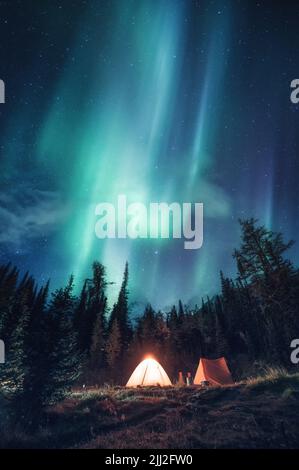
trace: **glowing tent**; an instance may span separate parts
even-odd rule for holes
[[[163,368],[155,359],[151,358],[146,358],[137,366],[129,379],[126,385],[127,387],[150,386],[172,386],[171,382],[167,374]]]
[[[194,384],[199,385],[203,382],[207,382],[213,386],[232,385],[233,381],[229,370],[224,357],[214,360],[201,358],[199,364],[194,380]]]

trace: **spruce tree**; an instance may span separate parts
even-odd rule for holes
[[[132,337],[132,330],[131,325],[129,319],[128,294],[128,281],[129,277],[128,268],[128,263],[126,263],[121,288],[119,294],[118,299],[112,310],[110,317],[109,324],[109,331],[111,332],[113,325],[116,319],[117,321],[120,332],[122,342],[121,343],[121,349],[122,353],[127,349],[130,341]]]
[[[299,326],[296,304],[298,297],[298,272],[289,260],[285,258],[285,252],[293,245],[293,241],[285,243],[281,235],[268,230],[263,226],[257,226],[255,219],[240,221],[242,232],[242,241],[240,249],[235,251],[234,256],[237,261],[240,282],[247,286],[255,300],[259,303],[258,314],[256,318],[256,334],[264,330],[264,342],[266,346],[264,354],[268,361],[279,362],[287,366],[289,365],[289,346],[293,333]],[[248,322],[252,330],[253,321]],[[250,336],[254,337],[254,330]]]
[[[113,322],[107,341],[106,346],[106,352],[107,362],[110,369],[109,374],[112,380],[120,381],[123,377],[122,371],[118,368],[120,356],[122,349],[122,343],[121,332],[117,318]],[[116,371],[118,371],[117,377],[116,375]]]
[[[98,262],[94,262],[92,267],[93,275],[91,279],[87,279],[84,284],[75,310],[74,321],[74,325],[78,335],[78,342],[81,352],[86,355],[86,359],[90,360],[91,347],[94,340],[94,329],[99,327],[100,322],[104,332],[106,329],[106,309],[107,301],[105,293],[106,287],[107,286],[106,275],[104,266]],[[96,323],[99,316],[100,320]]]
[[[105,366],[105,344],[106,336],[105,323],[103,319],[103,315],[99,312],[96,319],[91,340],[90,355],[89,363],[90,371],[93,377],[93,381],[97,382],[100,375],[103,370]],[[103,313],[106,309],[106,299],[103,299]]]
[[[80,374],[80,357],[78,353],[72,318],[74,303],[74,298],[72,294],[73,286],[72,276],[67,286],[54,292],[47,311],[41,310],[31,323],[31,329],[29,333],[29,343],[26,369],[22,389],[16,397],[14,406],[17,418],[24,427],[35,428],[40,422],[45,406],[52,404],[64,397]]]
[[[68,284],[65,288],[57,290],[52,296],[48,311],[49,318],[48,321],[48,333],[51,340],[49,347],[48,366],[49,364],[48,377],[44,389],[44,402],[49,403],[54,402],[64,397],[80,374],[81,362],[81,358],[78,353],[77,342],[77,337],[74,331],[73,324],[73,315],[75,299],[73,296],[73,277],[71,276]]]

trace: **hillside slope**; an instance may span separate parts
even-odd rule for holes
[[[27,436],[22,433],[12,436],[4,435],[1,443],[1,447],[66,448],[182,448],[299,448],[299,374],[291,376],[254,380],[224,388],[209,388],[205,389],[177,387],[165,388],[128,389],[121,387],[105,387],[100,389],[74,393],[62,403],[48,410],[46,423],[35,436]]]

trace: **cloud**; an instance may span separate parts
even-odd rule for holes
[[[28,241],[41,237],[45,237],[56,229],[65,219],[67,212],[66,204],[62,202],[60,194],[54,191],[46,191],[18,185],[17,189],[13,188],[5,192],[0,192],[0,244],[10,248],[24,248]]]

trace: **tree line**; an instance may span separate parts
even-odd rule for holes
[[[4,340],[6,348],[6,361],[0,368],[0,387],[10,399],[16,418],[31,426],[37,422],[44,407],[61,400],[74,385],[96,386],[106,383],[125,384],[131,372],[146,353],[151,353],[159,359],[172,379],[176,378],[179,370],[194,372],[200,357],[215,358],[224,356],[232,361],[242,355],[252,362],[257,361],[290,367],[290,343],[299,333],[299,272],[290,260],[286,259],[285,254],[294,242],[285,243],[282,236],[258,225],[254,219],[240,221],[241,231],[241,246],[233,253],[238,273],[234,281],[220,272],[221,292],[212,298],[202,299],[202,304],[193,308],[184,305],[180,301],[168,311],[155,311],[149,303],[139,317],[133,321],[130,317],[129,294],[129,269],[126,263],[121,288],[116,302],[110,312],[107,305],[107,281],[105,267],[97,261],[93,263],[91,277],[85,280],[79,296],[74,294],[74,280],[72,275],[66,286],[49,293],[49,283],[39,288],[33,277],[26,273],[21,279],[17,268],[9,264],[0,267],[0,338]]]

